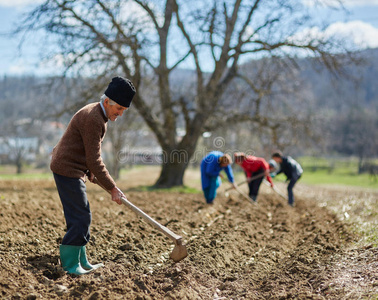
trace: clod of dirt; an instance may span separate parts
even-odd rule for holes
[[[118,248],[122,251],[132,250],[132,248],[133,248],[131,244],[125,244],[123,245],[122,245]]]
[[[62,296],[63,294],[68,292],[68,288],[66,286],[57,284],[55,285],[54,285],[53,289],[58,296]]]

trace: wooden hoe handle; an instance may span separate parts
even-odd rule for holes
[[[125,198],[123,196],[121,199],[122,203],[128,207],[138,215],[140,216],[153,227],[163,233],[168,237],[175,242],[176,245],[182,245],[182,237],[176,234],[166,227],[162,225],[148,215],[139,208]],[[112,193],[101,185],[101,183],[96,179],[98,178],[94,178],[93,182],[97,184],[110,194]]]
[[[252,177],[251,176],[251,181],[255,180],[264,176],[265,176],[265,173],[261,173],[261,174],[256,175]],[[248,182],[246,179],[245,181],[241,182],[238,184],[236,185],[239,186],[243,184]],[[229,187],[231,188],[228,188],[225,190],[226,192],[232,189],[233,189],[233,187]]]

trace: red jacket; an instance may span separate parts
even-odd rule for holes
[[[266,161],[266,160],[262,158],[249,155],[247,156],[246,156],[241,166],[245,172],[248,179],[249,178],[254,176],[252,174],[257,172],[261,170],[265,171],[268,170],[269,172],[269,165]],[[272,185],[272,180],[270,176],[266,176],[266,178]]]

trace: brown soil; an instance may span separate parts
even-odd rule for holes
[[[233,192],[229,197],[219,194],[213,206],[207,206],[201,194],[186,194],[162,192],[139,192],[132,189],[125,193],[131,201],[156,220],[184,238],[189,253],[188,257],[178,263],[171,262],[169,255],[173,247],[172,242],[125,207],[116,205],[100,188],[88,183],[88,192],[93,216],[91,242],[86,246],[91,263],[103,262],[105,267],[79,277],[67,275],[60,266],[58,247],[65,230],[64,218],[54,181],[0,181],[0,298],[5,299],[236,299],[374,299],[378,294],[378,249],[373,247],[361,247],[351,246],[356,239],[345,224],[325,207],[320,207],[316,201],[305,197],[297,197],[297,204],[295,208],[288,207],[276,193],[262,191],[257,205],[251,204]],[[120,187],[125,191],[132,186],[129,181],[120,183]]]

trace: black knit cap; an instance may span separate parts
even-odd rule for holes
[[[119,76],[112,78],[112,80],[109,84],[105,92],[105,95],[118,104],[124,107],[129,107],[136,92],[136,90],[134,86],[130,80]]]

